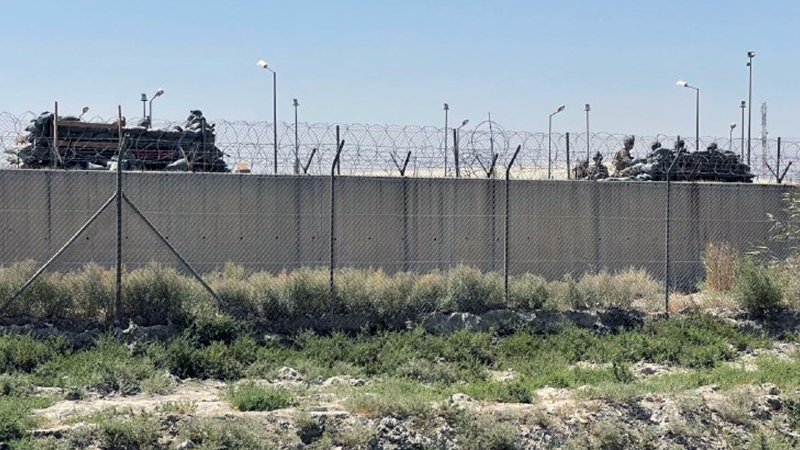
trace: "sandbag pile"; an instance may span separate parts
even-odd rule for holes
[[[651,153],[645,158],[633,160],[629,166],[617,171],[614,175],[614,179],[630,179],[644,181],[661,181],[666,180],[667,172],[674,161],[670,175],[670,179],[676,181],[691,181],[752,182],[755,175],[750,172],[750,166],[739,162],[739,156],[732,152],[718,150],[717,145],[712,143],[705,151],[688,152],[680,141],[674,149],[661,148],[659,144],[654,144]]]
[[[59,117],[57,127],[54,127],[54,114],[45,111],[26,128],[27,134],[20,137],[11,153],[13,161],[23,168],[41,168],[50,167],[91,170],[106,170],[115,166],[119,149],[119,123],[96,123],[84,122],[75,117]],[[202,172],[224,172],[228,171],[224,158],[224,154],[215,144],[214,124],[208,124],[200,111],[194,109],[182,126],[176,126],[169,130],[153,130],[143,126],[127,127],[123,124],[122,133],[126,138],[126,145],[121,160],[127,170],[178,170]]]

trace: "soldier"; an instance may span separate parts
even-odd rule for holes
[[[632,164],[633,158],[631,154],[635,141],[635,136],[627,136],[623,142],[623,148],[616,153],[614,157],[613,164],[615,171],[615,176]]]
[[[588,170],[589,180],[595,180],[604,179],[609,177],[609,173],[608,169],[602,162],[603,156],[599,151],[593,158],[594,163]]]

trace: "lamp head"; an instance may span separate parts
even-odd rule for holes
[[[153,97],[154,98],[160,97],[161,96],[165,93],[164,89],[160,88],[155,92],[155,93]]]
[[[736,128],[737,126],[737,124],[735,123],[731,123],[730,125],[730,129],[732,130]]]
[[[448,103],[444,103],[443,108],[446,111],[450,110],[449,109],[449,105]]]
[[[683,80],[680,80],[676,82],[676,86],[681,87],[687,87],[689,86],[687,82]]]
[[[461,127],[465,126],[469,123],[469,119],[464,119],[462,122]]]
[[[82,114],[84,114],[88,112],[89,111],[89,107],[88,106],[84,106],[82,109]]]
[[[588,112],[591,110],[590,104],[586,103],[588,104],[585,104],[585,111]]]
[[[263,69],[269,69],[268,63],[264,60],[262,59],[257,61],[257,66]]]
[[[148,100],[147,97],[146,93],[142,93],[141,96],[141,100],[139,101],[146,102]]]
[[[297,99],[295,97],[293,100],[293,105],[294,107],[298,107],[299,105],[299,103]]]
[[[750,58],[754,58],[756,56],[756,52],[754,51],[748,51],[747,55],[749,59]]]
[[[561,105],[557,108],[556,113],[559,113],[565,110],[565,105],[561,104],[563,105]]]
[[[744,108],[746,106],[746,102],[745,100],[741,100],[740,105],[741,108]]]

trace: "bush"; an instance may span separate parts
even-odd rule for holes
[[[734,286],[734,296],[739,305],[753,313],[758,313],[777,306],[781,303],[783,294],[780,280],[772,268],[752,258],[748,258],[743,261],[739,268]]]
[[[417,277],[409,293],[409,298],[408,303],[413,310],[419,313],[435,312],[440,301],[446,297],[447,293],[447,280],[446,275],[437,270]]]
[[[528,273],[520,276],[509,279],[509,303],[508,307],[515,309],[529,311],[541,309],[549,303],[551,294],[547,283],[545,279],[539,276]]]
[[[30,336],[22,336],[4,335],[0,337],[0,372],[11,373],[20,371],[29,373],[34,371],[38,367],[56,357],[62,352],[66,350],[66,342],[62,339],[52,339],[45,341],[37,340]]]
[[[563,280],[552,283],[552,290],[553,302],[557,309],[579,310],[588,309],[591,305],[584,292],[579,288],[577,283],[572,275],[569,274],[564,276]]]
[[[253,291],[253,287],[243,267],[235,265],[231,263],[226,263],[222,272],[212,273],[208,278],[208,283],[217,294],[219,301],[218,305],[221,311],[234,317],[240,320],[254,321],[260,314],[260,309]]]
[[[82,270],[65,273],[62,280],[65,286],[65,290],[71,298],[71,307],[72,317],[95,321],[107,321],[113,314],[115,291],[115,271],[105,269],[96,264],[92,263],[85,266]]]
[[[447,294],[442,305],[442,310],[449,311],[466,312],[480,314],[492,309],[502,307],[503,285],[502,277],[495,273],[483,273],[476,268],[460,265],[448,273]]]
[[[735,282],[741,254],[728,243],[717,244],[710,241],[706,246],[702,256],[702,260],[705,270],[706,275],[704,287],[717,292],[726,292],[732,289]]]
[[[131,271],[123,278],[122,289],[122,304],[124,317],[131,318],[138,324],[148,326],[172,322],[180,324],[188,323],[186,312],[199,297],[208,297],[201,291],[202,287],[194,280],[180,274],[173,268],[155,264],[150,264],[146,267]]]
[[[280,302],[288,306],[291,315],[295,317],[313,317],[328,313],[341,313],[342,309],[339,305],[331,304],[328,275],[327,271],[302,268],[291,272],[283,272],[274,278],[276,292],[280,297]]]
[[[245,382],[233,386],[228,389],[227,396],[233,407],[240,411],[269,411],[286,408],[297,404],[291,392],[284,388],[278,387],[259,385],[252,382]]]
[[[257,432],[261,427],[256,426],[241,419],[211,419],[190,418],[180,422],[179,440],[191,440],[198,448],[209,449],[221,449],[264,450],[271,448],[266,442],[265,435]]]
[[[143,413],[129,418],[113,417],[105,418],[98,423],[98,430],[101,449],[128,450],[153,450],[162,448],[159,443],[160,425],[152,414]]]

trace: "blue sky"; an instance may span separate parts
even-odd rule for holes
[[[278,73],[280,118],[291,121],[293,96],[300,100],[300,121],[416,124],[443,126],[442,102],[450,102],[452,122],[466,117],[478,122],[488,114],[508,129],[546,130],[548,114],[563,102],[568,108],[555,119],[555,130],[584,130],[584,103],[592,103],[592,129],[612,132],[694,134],[694,92],[674,85],[681,78],[701,87],[701,135],[727,136],[729,122],[740,120],[739,101],[747,96],[746,50],[759,52],[754,64],[754,136],[760,131],[760,103],[768,101],[770,136],[799,136],[800,98],[800,1],[712,1],[449,1],[163,1],[139,0],[132,2],[38,0],[33,2],[3,1],[0,84],[0,111],[49,110],[56,99],[64,112],[77,112],[86,103],[95,115],[113,116],[119,103],[128,117],[141,116],[140,93],[163,87],[168,92],[154,104],[155,118],[184,119],[190,109],[202,109],[208,117],[249,120],[271,119],[271,77],[254,64],[260,57],[268,60]]]

